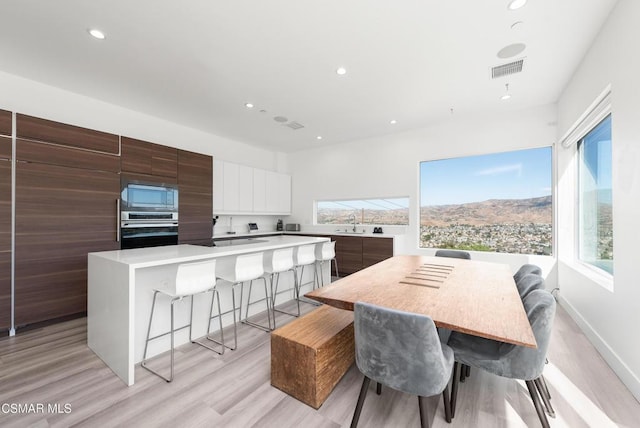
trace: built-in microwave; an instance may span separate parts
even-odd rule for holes
[[[121,211],[148,212],[178,212],[178,189],[175,185],[145,182],[123,179],[122,183],[121,200]]]

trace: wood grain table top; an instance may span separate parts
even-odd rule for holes
[[[393,257],[306,294],[308,298],[339,308],[353,311],[354,303],[359,301],[409,312],[430,315],[437,326],[494,340],[535,348],[537,344],[509,267],[504,264],[439,257],[403,255]]]

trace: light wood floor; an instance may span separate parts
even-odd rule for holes
[[[20,333],[12,338],[0,338],[0,424],[4,427],[120,427],[191,426],[214,427],[349,427],[362,379],[356,367],[352,367],[322,407],[316,411],[269,385],[270,346],[268,333],[246,326],[240,328],[239,349],[221,357],[199,346],[190,344],[180,347],[176,353],[176,379],[168,384],[138,366],[135,386],[127,387],[86,346],[86,317]],[[640,405],[614,374],[563,309],[558,307],[548,364],[544,371],[558,417],[550,420],[553,427],[638,427],[640,422]],[[472,376],[460,387],[458,408],[452,424],[445,423],[443,406],[439,397],[432,399],[430,409],[434,427],[536,427],[540,426],[524,384],[472,369]],[[378,397],[373,382],[360,419],[360,427],[419,427],[417,398],[387,389]],[[8,406],[13,403],[44,404],[44,412],[13,414]],[[61,413],[47,412],[48,404],[60,404]],[[279,325],[289,321],[291,317],[279,315]],[[312,306],[305,304],[305,311],[313,310]],[[162,364],[168,361],[161,358],[155,363]]]

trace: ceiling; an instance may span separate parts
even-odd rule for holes
[[[531,0],[518,11],[507,10],[508,0],[324,0],[316,2],[287,0],[180,0],[22,0],[4,1],[0,15],[0,70],[221,136],[278,151],[289,152],[429,126],[450,116],[503,112],[556,102],[617,0]],[[490,68],[524,57],[523,72],[492,80]],[[505,46],[523,42],[527,49],[515,56],[501,60],[496,54]],[[96,40],[87,33],[91,27],[104,31],[106,39]],[[507,82],[512,98],[506,101],[501,100]],[[305,127],[295,130],[287,126],[293,120]],[[346,75],[337,75],[337,67],[346,67]],[[276,115],[286,118],[286,122],[275,122]],[[244,107],[247,101],[256,105],[251,109]]]

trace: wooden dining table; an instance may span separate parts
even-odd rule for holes
[[[536,341],[512,275],[509,266],[505,264],[460,259],[412,255],[401,255],[393,257],[305,294],[306,297],[334,307],[353,311],[354,303],[359,301],[413,313],[429,315],[439,327],[490,339],[533,348],[537,347]]]

